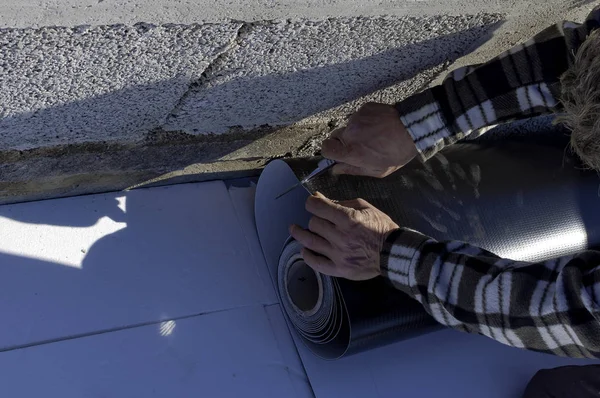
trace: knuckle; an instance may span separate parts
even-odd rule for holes
[[[355,216],[355,221],[356,225],[364,225],[368,223],[370,216],[370,214],[361,211],[357,211],[356,215]]]
[[[361,221],[357,215],[353,215],[353,216],[348,218],[347,221],[347,226],[350,228],[354,228],[361,224]]]
[[[355,209],[357,205],[357,201],[356,199],[352,199],[345,202],[346,210],[349,217],[353,217],[355,212]]]
[[[334,258],[332,258],[332,260],[336,267],[337,268],[340,270],[342,270],[346,268],[346,261],[343,255],[339,255]]]
[[[358,200],[357,198],[357,203],[360,207],[364,207],[371,208],[372,206],[367,200],[360,198]]]
[[[345,206],[348,204],[346,203],[345,202],[344,207],[340,208],[340,217],[339,217],[341,222],[350,222],[353,218],[353,209]]]
[[[313,231],[314,232],[320,228],[321,222],[319,218],[315,216],[312,216],[310,220],[308,226],[309,230]]]
[[[310,238],[308,234],[304,231],[301,232],[303,233],[298,234],[297,239],[303,246],[309,246],[310,244]]]
[[[314,246],[316,242],[315,236],[312,234],[307,234],[306,240],[308,245],[314,247]]]
[[[352,243],[345,243],[344,246],[344,253],[349,253],[353,252],[356,248]],[[349,260],[345,259],[345,263],[346,262]]]

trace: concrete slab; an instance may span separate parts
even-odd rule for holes
[[[454,67],[486,60],[556,21],[567,18],[580,21],[599,0],[549,0],[541,3],[516,0],[399,0],[268,0],[256,2],[159,0],[138,1],[88,0],[7,0],[0,5],[0,45],[0,203],[118,190],[133,186],[236,177],[254,174],[271,158],[310,155],[319,149],[321,139],[364,101],[395,102],[442,78],[450,63]],[[483,41],[485,32],[493,37],[483,47],[453,63]],[[83,24],[127,24],[115,26],[79,26]],[[174,22],[189,24],[152,26],[148,23],[167,24]],[[493,25],[499,18],[504,22],[500,27]]]
[[[22,149],[88,142],[119,141],[130,142],[139,140],[161,125],[186,91],[190,83],[198,78],[211,62],[227,49],[241,25],[237,23],[155,26],[144,24],[133,26],[104,26],[71,28],[49,27],[37,29],[0,29],[0,150]]]
[[[331,129],[328,125],[320,126],[290,126],[282,128],[262,128],[252,132],[225,134],[213,137],[195,136],[175,133],[159,134],[165,137],[160,139],[154,134],[147,140],[140,143],[123,144],[89,143],[78,145],[66,145],[50,148],[38,148],[26,151],[0,151],[0,204],[15,203],[44,199],[120,190],[132,188],[236,178],[258,175],[262,167],[273,158],[309,155],[321,147],[313,144],[323,138]]]
[[[67,26],[81,24],[113,24],[117,23],[132,24],[137,22],[168,23],[176,21],[180,23],[215,22],[234,20],[241,20],[249,22],[262,20],[296,18],[324,19],[334,17],[373,16],[381,15],[414,16],[487,12],[514,15],[525,12],[534,13],[546,4],[563,9],[567,9],[574,4],[582,2],[578,0],[523,1],[519,0],[326,0],[263,0],[250,2],[241,0],[197,0],[192,2],[184,0],[123,0],[119,1],[107,0],[4,0],[0,6],[0,26],[15,27],[54,25]]]
[[[312,116],[308,122],[317,123],[343,114],[342,109],[324,114],[322,112],[347,104],[345,110],[355,109],[360,98],[413,77],[418,73],[456,59],[471,50],[491,33],[502,19],[500,15],[481,14],[473,16],[446,16],[415,18],[338,18],[315,22],[309,21],[293,21],[256,23],[242,28],[233,48],[215,62],[200,81],[192,87],[163,126],[164,130],[181,131],[194,134],[211,133],[224,133],[237,126],[246,129],[262,125],[281,125],[290,124]],[[401,100],[416,90],[415,85],[400,85],[388,92],[387,99]]]

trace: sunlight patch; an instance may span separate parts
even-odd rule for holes
[[[0,253],[29,258],[79,269],[83,268],[83,262],[88,252],[97,241],[126,227],[127,223],[117,222],[106,216],[99,219],[96,224],[88,227],[74,227],[27,223],[0,216],[0,222],[2,233],[0,241]],[[119,202],[124,207],[124,196]]]

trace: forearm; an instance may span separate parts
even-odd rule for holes
[[[402,121],[413,139],[422,158],[426,160],[443,148],[476,132],[481,134],[498,124],[538,115],[556,112],[562,109],[560,101],[560,78],[573,63],[575,53],[590,31],[600,26],[600,11],[593,11],[584,24],[565,22],[549,27],[527,42],[516,46],[486,63],[458,69],[448,75],[443,83],[396,104]]]
[[[419,301],[436,320],[444,325],[468,332],[482,334],[508,345],[569,357],[600,357],[600,253],[588,252],[538,263],[519,262],[503,259],[482,249],[458,241],[438,242],[412,230],[400,229],[388,237],[382,255],[382,274],[400,290]]]

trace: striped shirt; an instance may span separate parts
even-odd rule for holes
[[[600,252],[586,252],[538,263],[513,261],[501,258],[483,249],[458,241],[440,242],[409,229],[401,228],[388,236],[382,252],[382,273],[399,289],[419,301],[436,320],[444,325],[468,332],[481,334],[511,346],[569,357],[600,357]],[[483,133],[499,123],[560,111],[560,76],[573,64],[576,51],[592,30],[600,27],[600,9],[596,9],[583,24],[565,22],[549,27],[530,40],[511,49],[486,63],[457,69],[448,76],[441,85],[431,88],[396,105],[402,120],[413,139],[422,158],[427,160],[443,148],[471,135]]]

